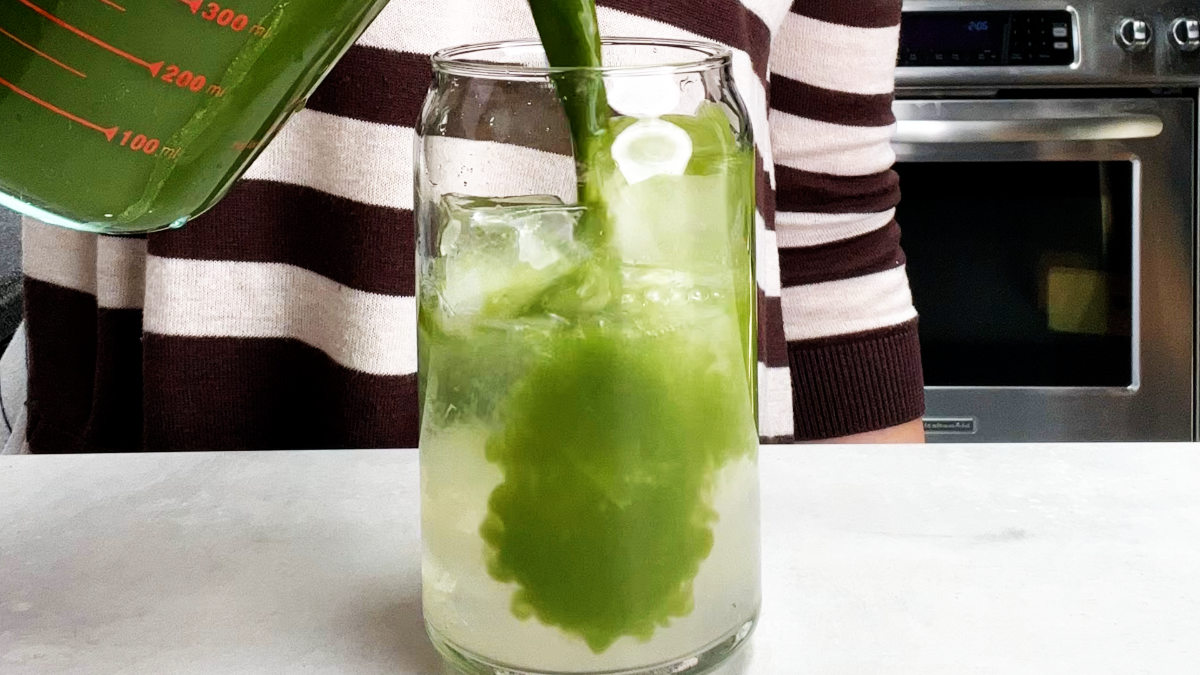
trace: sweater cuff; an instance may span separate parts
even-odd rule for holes
[[[793,342],[788,343],[788,353],[793,382],[795,437],[797,441],[824,439],[877,430],[911,421],[922,416],[925,412],[922,368],[916,319],[894,326],[860,333]]]

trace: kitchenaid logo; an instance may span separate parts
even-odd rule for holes
[[[964,417],[966,418],[924,418],[923,422],[925,431],[927,433],[966,434],[974,434],[977,430],[977,422],[975,418]]]

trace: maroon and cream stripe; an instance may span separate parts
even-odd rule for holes
[[[801,170],[785,166],[776,166],[776,175],[780,187],[776,200],[776,210],[786,213],[836,214],[870,214],[884,212],[895,207],[899,200],[899,183],[897,174],[891,170],[859,176],[841,176]]]
[[[369,204],[290,183],[276,181],[246,180],[204,217],[186,227],[166,235],[150,237],[149,254],[163,258],[260,263],[280,263],[309,270],[350,288],[381,294],[413,296],[415,289],[415,272],[411,246],[403,243],[414,239],[412,210]],[[341,227],[339,223],[354,223],[354,227]],[[270,218],[258,218],[263,213],[271,214]]]
[[[417,440],[416,375],[386,376],[366,373],[334,363],[325,353],[300,341],[287,339],[185,337],[147,334],[145,341],[146,384],[145,445],[147,449],[199,450],[251,448],[264,449],[296,449],[354,447],[415,447]],[[222,392],[219,415],[211,405],[197,405],[196,391]]]
[[[898,0],[794,0],[792,7],[793,11],[803,16],[833,24],[853,27],[876,28],[895,28],[900,24],[902,3]]]

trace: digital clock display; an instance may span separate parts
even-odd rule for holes
[[[899,65],[903,67],[956,66],[1061,66],[1073,63],[1075,56],[1073,17],[1069,11],[1038,10],[1034,11],[995,11],[975,12],[967,11],[905,12],[903,16],[900,42]]]
[[[916,13],[905,16],[902,35],[902,45],[911,49],[950,52],[975,52],[983,50],[992,50],[998,54],[1003,48],[1004,29],[1007,22],[1007,13]]]

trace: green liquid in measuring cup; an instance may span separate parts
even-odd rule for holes
[[[59,225],[106,233],[146,232],[179,225],[215,204],[344,50],[379,11],[387,0],[226,0],[156,0],[150,3],[127,0],[5,0],[0,10],[0,203]]]

